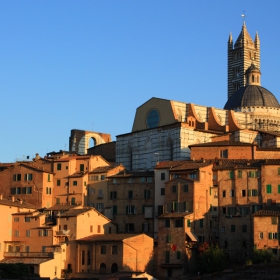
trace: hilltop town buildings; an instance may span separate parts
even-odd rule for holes
[[[72,273],[83,275],[114,273],[121,270],[143,272],[147,270],[159,277],[176,277],[197,269],[197,256],[204,243],[218,244],[224,251],[228,260],[242,262],[252,253],[253,247],[271,250],[275,255],[279,256],[280,176],[279,103],[273,94],[261,86],[260,57],[260,41],[258,35],[252,40],[244,23],[240,34],[234,44],[231,34],[228,41],[228,94],[224,109],[220,109],[158,98],[152,98],[137,108],[131,132],[117,136],[117,142],[112,142],[109,134],[72,129],[69,141],[69,152],[50,153],[44,158],[36,156],[35,160],[0,166],[0,194],[9,199],[3,209],[3,215],[7,215],[10,234],[0,239],[4,258],[1,262],[25,262],[36,272],[46,276],[50,271],[53,278]],[[95,143],[94,147],[90,147],[89,141]],[[36,211],[27,202],[36,206]]]

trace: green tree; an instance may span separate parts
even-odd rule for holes
[[[29,271],[28,266],[22,263],[12,264],[8,264],[2,263],[4,264],[0,264],[0,274],[1,278],[8,279],[19,279],[25,276],[29,276]]]
[[[225,266],[225,256],[222,249],[217,245],[210,245],[199,257],[199,267],[201,272],[204,273],[210,273],[223,270]]]
[[[255,248],[254,247],[254,251],[250,259],[249,260],[254,264],[265,263],[269,263],[275,260],[275,257],[272,252],[269,251],[265,249],[266,250],[259,250]],[[248,261],[247,262],[248,264]]]

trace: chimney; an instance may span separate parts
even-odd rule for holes
[[[16,197],[12,196],[12,202],[15,202],[15,198]]]
[[[0,195],[0,200],[3,200],[3,194]]]

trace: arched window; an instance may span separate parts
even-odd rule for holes
[[[113,263],[111,267],[111,273],[117,272],[118,270],[118,265],[115,263]]]
[[[101,263],[100,266],[100,274],[105,274],[106,272],[106,265],[103,263]]]

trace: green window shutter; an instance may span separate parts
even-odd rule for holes
[[[266,190],[267,194],[271,194],[272,192],[272,186],[270,184],[266,186]]]
[[[191,220],[189,218],[187,221],[187,227],[191,227]]]
[[[280,175],[280,167],[278,167],[278,175]]]
[[[268,234],[268,238],[271,239],[272,239],[272,233],[270,231]]]
[[[280,185],[278,185],[278,195],[280,192]]]
[[[278,233],[275,233],[275,238],[273,239],[278,239]]]
[[[252,196],[252,190],[248,190],[248,196]]]
[[[210,187],[210,195],[212,195],[212,187]]]

